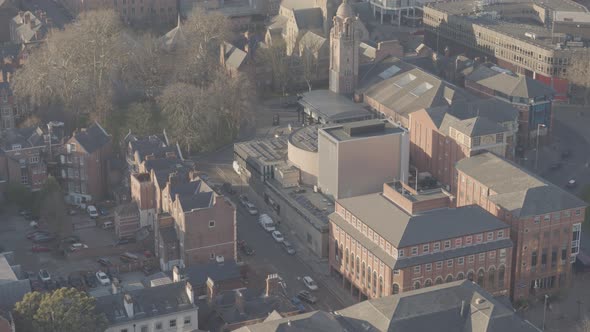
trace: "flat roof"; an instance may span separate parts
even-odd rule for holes
[[[418,194],[414,194],[406,189],[402,190],[402,186],[401,182],[397,181],[395,182],[387,183],[387,187],[388,186],[396,191],[401,194],[403,193],[403,197],[407,199],[412,202],[416,202],[427,201],[440,198],[449,197],[449,194],[443,191],[442,187],[426,189],[418,188]]]
[[[348,141],[363,138],[380,136],[398,134],[404,133],[405,131],[387,120],[381,119],[370,119],[372,120],[367,120],[348,123],[341,125],[320,129],[338,141]]]
[[[320,126],[316,125],[308,126],[297,129],[289,136],[289,142],[298,148],[312,152],[318,152],[318,130]]]
[[[281,135],[281,136],[268,139],[260,139],[238,143],[234,144],[234,150],[238,151],[243,158],[248,157],[254,158],[258,161],[271,164],[277,163],[285,160],[287,155],[287,135]]]
[[[303,107],[321,117],[329,122],[352,121],[356,119],[363,119],[372,116],[372,113],[368,110],[364,108],[364,104],[354,103],[352,99],[328,90],[314,90],[303,94],[299,102]]]

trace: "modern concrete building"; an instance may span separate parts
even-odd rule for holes
[[[583,6],[571,0],[548,1],[535,0],[512,2],[495,2],[488,4],[473,0],[467,1],[435,2],[425,6],[423,18],[426,29],[425,42],[432,48],[438,51],[446,49],[452,54],[466,53],[470,57],[484,57],[516,73],[531,77],[542,82],[556,90],[555,99],[566,100],[568,91],[567,69],[573,55],[578,51],[583,50],[584,42],[590,38],[590,12]]]
[[[341,123],[348,122],[359,121],[373,118],[375,115],[362,104],[353,102],[352,98],[341,95],[329,90],[313,90],[302,94],[299,103],[305,116],[303,119],[305,123],[312,124],[316,123],[321,124]]]
[[[509,269],[512,257],[512,242],[509,238],[509,226],[477,206],[451,208],[451,196],[442,189],[415,190],[401,182],[383,184],[383,192],[341,199],[336,202],[336,212],[330,215],[330,253],[329,262],[331,272],[342,278],[342,285],[360,299],[377,298],[465,278],[474,281],[492,293],[507,295],[511,281]]]
[[[522,150],[535,146],[537,137],[546,138],[552,128],[552,103],[555,93],[552,88],[530,77],[515,74],[507,70],[491,65],[480,65],[471,73],[465,77],[464,85],[467,90],[483,97],[493,97],[511,104],[519,112],[517,145]]]
[[[518,127],[518,111],[509,103],[492,99],[466,102],[457,102],[449,106],[442,106],[425,109],[414,112],[409,115],[410,153],[411,162],[419,173],[428,172],[448,188],[451,192],[455,192],[457,180],[455,166],[456,162],[466,157],[472,156],[485,151],[491,151],[501,156],[513,160],[515,156],[516,138]]]
[[[407,181],[409,160],[409,136],[407,131],[393,124],[387,120],[376,119],[331,126],[319,129],[318,139],[319,155],[319,168],[318,187],[326,194],[338,199],[382,191],[382,183],[396,180]]]
[[[510,236],[515,245],[511,269],[512,278],[511,293],[512,299],[516,300],[558,290],[570,284],[572,273],[572,265],[580,249],[581,224],[584,220],[586,203],[575,196],[552,184],[545,181],[510,162],[491,153],[485,153],[458,161],[456,168],[458,172],[458,184],[457,207],[476,204],[510,225]]]
[[[389,16],[391,24],[396,24],[400,27],[403,23],[410,26],[418,26],[422,19],[416,15],[416,9],[421,10],[422,5],[431,1],[425,0],[368,0],[373,10],[373,14],[379,18],[381,24],[384,24],[384,17]]]

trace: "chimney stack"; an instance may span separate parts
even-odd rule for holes
[[[187,280],[185,288],[190,304],[194,304],[194,293],[192,285]]]
[[[280,280],[278,274],[269,274],[266,279],[266,285],[265,296],[269,296],[275,294],[278,289]]]
[[[208,277],[206,282],[207,290],[207,296],[209,303],[213,303],[214,300],[217,294],[217,286],[213,280],[209,277]]]
[[[239,313],[241,314],[245,314],[245,308],[244,297],[241,291],[240,290],[236,290],[235,293],[235,306]]]
[[[124,307],[128,317],[131,318],[135,317],[134,316],[134,311],[133,302],[132,298],[130,294],[125,294],[124,297]]]
[[[173,282],[180,282],[181,280],[181,275],[180,268],[178,266],[174,266],[173,269]]]

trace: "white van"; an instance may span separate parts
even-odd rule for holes
[[[270,232],[268,233],[275,231],[274,223],[271,217],[266,214],[262,214],[259,218],[259,222],[265,231]]]
[[[109,229],[114,227],[114,225],[112,221],[105,221],[102,225],[102,229]]]
[[[92,219],[93,217],[93,219],[98,217],[98,212],[95,206],[91,205],[87,206],[87,212]]]

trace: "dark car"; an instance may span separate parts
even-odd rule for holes
[[[68,287],[68,282],[65,278],[60,276],[61,277],[57,277],[55,281],[56,281],[56,286],[57,288]]]
[[[100,265],[105,267],[109,267],[113,265],[112,263],[109,259],[105,258],[99,258],[97,261]]]
[[[246,242],[242,240],[238,241],[238,246],[241,252],[248,256],[254,255],[254,250],[246,244]]]
[[[300,291],[297,295],[297,297],[303,301],[308,302],[306,303],[314,304],[317,302],[317,298],[314,296],[308,291],[302,290],[304,291]]]
[[[233,194],[235,193],[234,189],[233,189],[231,184],[227,182],[226,182],[222,184],[221,189],[222,191],[227,193],[229,194]]]
[[[57,283],[57,282],[53,280],[51,280],[44,282],[44,288],[50,291],[54,290],[58,288]]]
[[[100,215],[105,216],[106,216],[110,213],[109,212],[106,208],[98,206],[97,205],[97,209]]]
[[[281,244],[285,251],[290,255],[294,255],[296,252],[294,248],[290,242],[284,240]]]
[[[28,239],[32,239],[40,235],[50,235],[50,233],[49,231],[39,230],[35,230],[37,231],[32,231],[28,233],[27,232],[26,238]]]
[[[98,282],[95,275],[91,272],[89,272],[84,275],[84,280],[86,285],[90,288],[94,288],[97,286]]]
[[[291,297],[291,302],[297,309],[299,313],[303,313],[307,311],[306,310],[305,306],[298,297],[293,297],[292,299]]]
[[[247,203],[249,203],[249,200],[247,196],[245,195],[240,195],[239,197],[240,203],[244,206],[246,206]]]
[[[33,245],[31,249],[31,251],[36,253],[41,252],[50,252],[51,250],[51,248],[45,246],[37,245]]]
[[[71,235],[66,237],[61,240],[62,243],[68,243],[72,244],[75,243],[79,243],[80,241],[80,237],[75,235]]]
[[[135,238],[121,238],[114,244],[117,245],[122,245],[136,242]]]
[[[41,235],[34,238],[33,237],[33,242],[38,243],[44,243],[53,241],[55,238],[54,236],[50,235]]]
[[[68,283],[70,287],[76,288],[79,290],[84,290],[84,284],[82,278],[77,274],[70,274],[70,276],[68,278]]]

